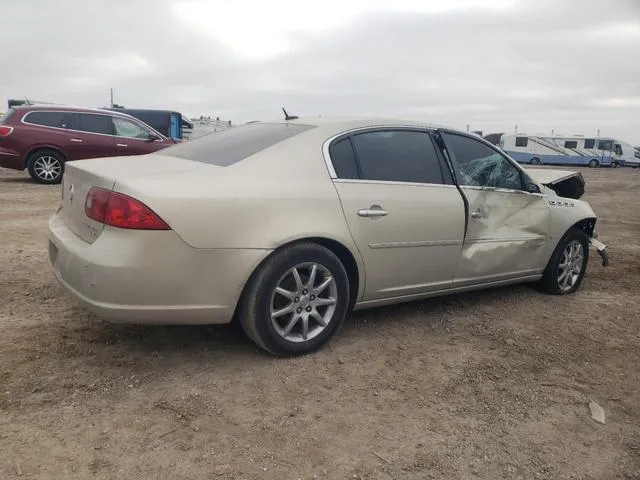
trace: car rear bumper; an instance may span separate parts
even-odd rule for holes
[[[104,320],[115,323],[176,324],[223,324],[231,321],[243,287],[252,272],[269,251],[249,249],[195,249],[186,245],[173,231],[134,231],[106,228],[95,242],[88,243],[76,236],[66,225],[58,211],[49,221],[49,252],[52,269],[57,279],[85,308]]]
[[[24,162],[20,154],[14,151],[0,146],[0,167],[18,170],[24,170],[25,166]]]

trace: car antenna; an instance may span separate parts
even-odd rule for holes
[[[297,116],[293,116],[289,115],[284,107],[282,107],[282,109],[285,115],[285,120],[294,120],[300,118]]]

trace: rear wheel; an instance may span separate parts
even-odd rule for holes
[[[594,159],[592,159],[588,164],[589,167],[593,168],[597,168],[599,165],[600,164],[598,160]]]
[[[572,228],[565,235],[558,244],[544,272],[543,277],[540,281],[539,285],[542,291],[551,294],[560,295],[571,294],[578,290],[585,274],[589,255],[587,235],[581,230]]]
[[[347,314],[349,303],[349,284],[346,270],[336,255],[329,250],[314,243],[302,243],[286,247],[274,253],[258,270],[247,285],[240,308],[239,320],[247,335],[256,344],[274,355],[291,356],[309,353],[323,346],[342,324]]]
[[[533,157],[530,161],[531,164],[534,165],[540,165],[542,163],[540,159],[537,157]]]
[[[60,153],[54,150],[46,149],[34,151],[29,157],[27,164],[27,168],[31,176],[36,182],[44,184],[55,184],[61,182],[64,171],[64,158]]]

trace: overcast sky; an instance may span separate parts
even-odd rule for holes
[[[402,117],[487,132],[512,131],[517,123],[519,132],[551,132],[612,135],[640,145],[640,0],[206,0],[2,0],[0,31],[2,50],[0,58],[0,112],[11,97],[99,107],[109,105],[109,88],[114,88],[115,102],[129,107],[176,109],[190,116],[211,115],[238,122],[279,117],[281,105],[297,115],[366,115]]]

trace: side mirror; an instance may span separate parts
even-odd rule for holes
[[[149,133],[147,138],[148,138],[149,141],[155,141],[160,139],[161,138],[157,135],[153,133]]]
[[[541,193],[539,186],[532,182],[527,182],[526,185],[526,191],[529,193]]]

